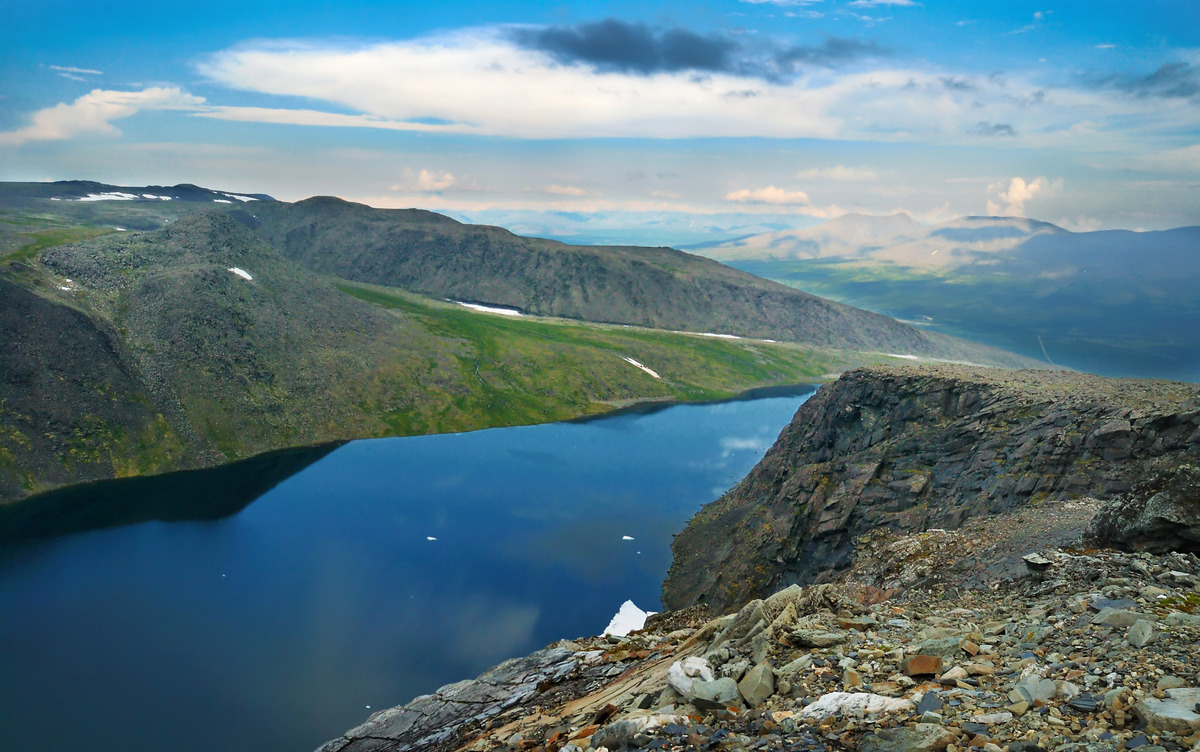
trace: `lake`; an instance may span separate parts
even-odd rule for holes
[[[557,640],[599,633],[626,598],[647,610],[659,610],[660,587],[670,563],[670,540],[696,511],[741,479],[762,456],[811,389],[780,396],[635,411],[585,421],[454,434],[364,441],[247,461],[227,468],[76,489],[46,498],[49,517],[6,523],[9,540],[0,545],[0,744],[11,752],[69,750],[140,752],[238,750],[305,752],[363,721],[368,715]]]

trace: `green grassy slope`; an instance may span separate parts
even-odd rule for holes
[[[0,298],[0,344],[20,350],[30,341],[46,352],[17,378],[8,373],[0,385],[0,403],[41,409],[49,391],[73,395],[50,420],[60,432],[94,442],[105,435],[105,453],[89,455],[89,464],[38,446],[0,468],[0,498],[8,502],[37,490],[78,481],[216,464],[276,449],[355,438],[464,430],[578,417],[635,401],[711,399],[756,387],[803,382],[876,358],[805,347],[554,320],[515,319],[479,313],[405,292],[322,277],[286,259],[222,213],[192,214],[154,232],[113,234],[80,243],[50,248],[0,269],[13,293]],[[58,345],[52,329],[75,341],[96,340],[86,351],[68,350],[58,370],[46,366]],[[105,417],[104,429],[92,418],[97,395],[107,395],[128,408]],[[72,370],[80,359],[105,366],[103,372],[84,381]],[[49,311],[54,321],[37,325],[14,301]],[[661,374],[656,380],[622,358],[636,359]],[[11,432],[20,422],[7,414],[0,426]],[[249,281],[228,270],[234,266],[251,274]]]
[[[1021,363],[1007,354],[946,338],[934,338],[890,318],[827,300],[670,248],[572,246],[554,241],[520,237],[500,228],[462,224],[441,215],[417,210],[378,210],[325,196],[290,204],[277,203],[233,208],[234,214],[285,255],[318,272],[369,283],[383,284],[439,297],[512,306],[531,313],[676,330],[716,332],[792,341],[817,346],[905,353],[1008,365]]]

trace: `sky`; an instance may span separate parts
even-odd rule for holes
[[[1157,229],[1200,224],[1200,4],[1193,0],[950,2],[906,0],[763,0],[599,2],[330,2],[326,0],[96,3],[73,0],[0,0],[0,181],[87,179],[122,185],[193,183],[227,191],[266,193],[286,201],[327,194],[384,208],[419,207],[532,234],[589,242],[689,245],[779,229],[806,227],[843,214],[906,212],[925,224],[967,215],[1028,216],[1075,230]]]

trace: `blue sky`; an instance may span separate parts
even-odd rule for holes
[[[173,3],[0,0],[0,180],[85,178],[120,184],[192,182],[225,190],[264,192],[289,200],[327,193],[386,207],[419,206],[531,233],[576,239],[682,245],[772,229],[806,226],[848,212],[906,212],[927,223],[972,213],[1029,216],[1075,229],[1162,228],[1200,223],[1200,4],[1185,0],[1129,2],[956,2],[878,0],[562,3],[237,2]]]

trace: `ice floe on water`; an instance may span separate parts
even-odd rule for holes
[[[231,267],[226,270],[248,281],[252,281],[253,277],[246,271],[238,267]]]
[[[632,358],[626,356],[622,356],[623,360],[638,368],[656,379],[661,379],[661,377],[658,373]]]
[[[631,536],[625,535],[621,537],[623,541],[630,541],[635,540],[635,538]]]
[[[475,311],[510,316],[521,317],[525,315],[520,311],[515,309],[492,306],[470,303],[459,301],[451,301],[459,305]]]
[[[432,536],[426,536],[426,540],[429,541],[437,541],[437,538]]]
[[[640,609],[630,600],[626,600],[621,606],[617,613],[613,616],[609,624],[602,634],[617,636],[626,636],[631,632],[643,628],[647,618],[657,612],[647,612]]]

